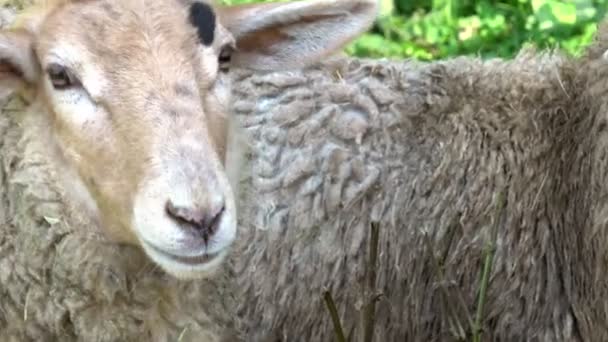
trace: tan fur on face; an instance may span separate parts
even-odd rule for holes
[[[66,175],[65,186],[72,189],[69,196],[80,199],[81,205],[98,217],[107,236],[113,241],[140,244],[145,241],[164,250],[181,251],[192,244],[178,226],[165,229],[159,221],[168,221],[164,207],[168,200],[208,207],[219,201],[226,201],[225,222],[206,247],[209,253],[224,250],[234,238],[236,215],[233,195],[223,166],[227,151],[227,76],[218,73],[217,56],[222,46],[231,40],[225,30],[217,29],[213,45],[209,47],[200,44],[195,29],[188,21],[188,8],[179,2],[149,0],[109,1],[62,1],[42,2],[23,17],[18,26],[29,29],[35,37],[34,49],[44,75],[38,86],[38,98],[49,110],[48,117],[51,141],[59,152],[58,167]],[[82,89],[61,91],[54,90],[43,70],[52,63],[64,65],[74,72],[83,85]],[[186,251],[194,256],[196,247]],[[187,276],[182,272],[173,272],[178,276]]]
[[[39,55],[43,56],[52,51],[60,37],[67,37],[85,60],[80,67],[82,73],[95,62],[92,72],[98,77],[99,89],[91,95],[93,101],[98,101],[103,113],[96,119],[90,132],[82,132],[71,126],[69,119],[55,113],[55,126],[59,140],[66,146],[83,146],[70,154],[82,174],[93,178],[91,187],[98,190],[97,198],[103,206],[121,216],[124,222],[116,222],[109,226],[114,226],[119,239],[131,239],[121,226],[127,226],[131,213],[122,211],[133,206],[133,195],[145,176],[144,168],[151,167],[150,160],[154,158],[152,149],[161,149],[163,143],[170,144],[173,135],[179,135],[178,131],[205,120],[196,97],[197,93],[195,79],[191,75],[195,74],[191,56],[195,54],[196,41],[192,39],[181,42],[167,36],[173,32],[177,36],[184,36],[176,24],[171,31],[169,23],[152,23],[153,18],[146,15],[147,10],[135,3],[113,4],[107,7],[99,6],[89,9],[82,15],[78,4],[55,12],[42,27],[38,47]],[[181,101],[180,97],[175,92],[175,86],[182,83],[193,92],[191,99]],[[177,15],[174,8],[160,8],[168,17]],[[90,136],[102,131],[96,138],[105,140],[96,147]],[[73,18],[79,25],[64,22],[66,12],[72,12],[66,16]],[[148,31],[135,29],[137,25],[148,26]],[[205,127],[200,127],[202,136],[206,136]],[[183,119],[184,113],[193,117],[189,120]],[[114,202],[107,199],[111,196],[119,197]],[[127,155],[121,155],[120,151],[132,151]]]

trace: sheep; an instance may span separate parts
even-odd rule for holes
[[[316,0],[227,7],[203,1],[141,0],[41,1],[17,16],[12,27],[0,30],[0,91],[3,111],[0,122],[0,341],[234,341],[243,338],[236,313],[236,299],[231,286],[235,278],[231,260],[236,233],[238,185],[229,178],[238,176],[240,153],[238,130],[227,111],[230,100],[231,67],[245,67],[251,70],[275,70],[301,68],[339,49],[371,25],[378,5],[372,0]]]
[[[251,141],[248,171],[241,180],[245,198],[235,268],[238,279],[239,316],[251,341],[328,341],[334,338],[334,326],[322,297],[326,290],[333,296],[345,333],[357,341],[362,333],[357,323],[367,299],[362,294],[371,223],[378,223],[380,232],[376,290],[378,295],[374,341],[465,341],[474,333],[485,256],[494,256],[480,319],[483,341],[608,341],[608,247],[608,201],[608,136],[607,123],[608,59],[602,56],[608,49],[608,24],[604,24],[584,56],[576,58],[553,51],[537,51],[527,47],[511,60],[461,57],[425,63],[408,60],[375,60],[341,57],[303,70],[284,72],[241,72],[235,85],[233,109]],[[483,252],[495,244],[494,253]]]

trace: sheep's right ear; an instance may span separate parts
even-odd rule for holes
[[[231,65],[258,70],[276,70],[302,67],[321,60],[339,50],[371,27],[377,15],[379,0],[309,0],[305,1],[281,1],[219,7],[221,23],[234,37],[237,49],[232,57]]]
[[[4,99],[25,86],[35,83],[39,76],[40,72],[40,68],[34,53],[33,44],[33,37],[29,32],[21,30],[5,30],[0,32],[0,99]]]

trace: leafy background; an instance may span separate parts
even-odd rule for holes
[[[382,57],[399,58],[413,58],[421,60],[434,60],[459,55],[478,55],[482,57],[513,57],[524,45],[529,44],[542,48],[556,48],[577,56],[591,40],[599,22],[604,16],[608,7],[608,0],[430,0],[382,0],[381,16],[371,31],[347,47],[346,52],[356,56],[378,58]],[[232,4],[269,1],[273,0],[223,0],[224,3]]]

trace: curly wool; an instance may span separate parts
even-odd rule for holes
[[[484,249],[492,240],[497,194],[503,191],[506,200],[502,216],[498,217],[493,264],[485,300],[482,324],[484,340],[517,341],[608,341],[608,282],[602,276],[608,273],[608,228],[607,175],[608,147],[607,115],[608,63],[601,55],[608,49],[607,26],[585,58],[573,60],[556,53],[523,51],[513,60],[461,58],[429,63],[340,59],[304,71],[257,74],[243,72],[236,86],[234,110],[252,138],[250,177],[242,182],[247,189],[236,271],[239,277],[240,314],[248,325],[247,336],[253,341],[328,341],[333,339],[333,326],[322,299],[324,289],[331,291],[347,334],[360,335],[357,325],[362,305],[362,288],[370,222],[380,222],[380,234],[377,289],[382,296],[376,307],[375,341],[449,341],[467,337],[477,304]]]

